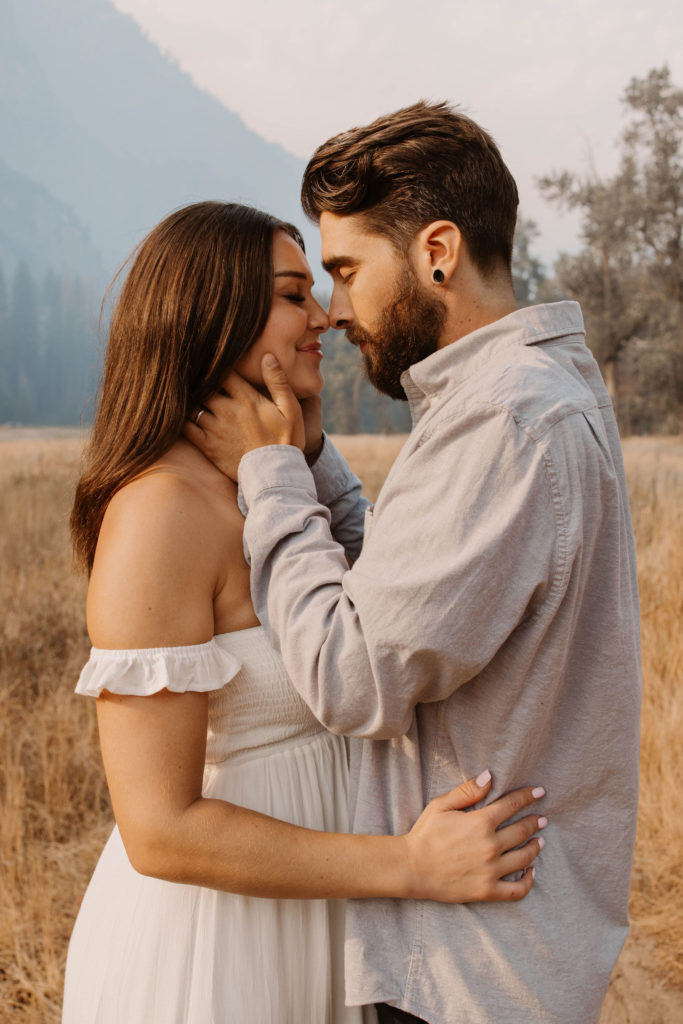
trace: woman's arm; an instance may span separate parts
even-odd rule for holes
[[[407,836],[359,836],[326,833],[300,828],[226,802],[202,797],[208,702],[206,694],[191,692],[179,694],[164,690],[151,696],[120,696],[105,691],[97,702],[102,752],[116,820],[133,867],[147,875],[257,896],[300,898],[392,896],[462,902],[474,899],[514,899],[523,897],[533,885],[530,871],[518,882],[501,882],[501,877],[527,868],[539,852],[539,838],[518,849],[540,826],[536,814],[500,829],[502,823],[534,801],[529,789],[510,794],[488,807],[466,813],[458,810],[484,798],[490,786],[470,783],[431,803]],[[242,557],[239,536],[231,550],[230,529],[215,511],[223,506],[175,475],[157,474],[125,487],[113,500],[102,527],[88,597],[88,624],[95,647],[122,649],[202,644],[216,632],[233,628],[228,621],[214,622],[214,605],[222,589],[231,587],[231,567]]]
[[[148,698],[104,694],[97,702],[102,752],[116,820],[133,867],[146,875],[255,896],[282,898],[393,897],[424,898],[450,902],[522,898],[532,886],[531,871],[517,882],[500,882],[501,877],[528,867],[540,849],[538,838],[513,851],[537,831],[539,819],[535,814],[501,829],[502,822],[534,801],[530,789],[519,790],[482,809],[464,813],[460,809],[484,798],[491,782],[478,787],[474,780],[431,803],[407,836],[361,836],[321,832],[294,826],[227,802],[201,797],[207,718],[206,694],[161,692]]]

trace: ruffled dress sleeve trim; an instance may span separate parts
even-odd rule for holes
[[[220,689],[234,678],[241,668],[240,660],[221,647],[215,639],[198,645],[123,650],[92,648],[89,659],[79,677],[76,693],[98,698],[104,689],[112,693],[121,695],[148,696],[164,689],[178,693],[191,691],[206,692]]]

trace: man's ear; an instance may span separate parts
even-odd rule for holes
[[[422,284],[426,286],[441,288],[448,284],[458,267],[462,255],[463,243],[461,232],[453,222],[445,220],[432,222],[418,232],[408,248],[411,262]]]

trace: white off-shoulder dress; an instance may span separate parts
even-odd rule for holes
[[[80,908],[68,951],[63,1014],[63,1024],[358,1024],[370,1021],[374,1010],[344,1007],[343,976],[344,907],[342,901],[258,899],[141,876],[131,867],[116,827],[106,844]],[[93,649],[77,685],[77,692],[97,697],[104,689],[121,694],[149,695],[165,688],[173,692],[198,691],[209,692],[209,719],[203,795],[223,799],[302,826],[326,831],[348,831],[346,750],[343,739],[325,731],[299,697],[261,627],[216,636],[204,645],[125,651]]]

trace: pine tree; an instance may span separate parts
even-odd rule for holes
[[[7,344],[7,374],[9,390],[8,403],[9,418],[21,422],[37,422],[39,411],[40,345],[38,296],[34,280],[26,264],[22,262],[18,265],[14,277],[8,321]]]
[[[594,172],[582,178],[566,170],[539,180],[543,194],[559,207],[581,211],[583,247],[577,255],[562,255],[555,268],[559,286],[581,302],[586,320],[589,341],[602,368],[623,431],[679,430],[683,421],[683,347],[680,328],[683,317],[683,92],[672,83],[668,67],[652,70],[643,79],[633,78],[622,97],[629,119],[620,141],[622,159],[614,176],[602,179]]]

